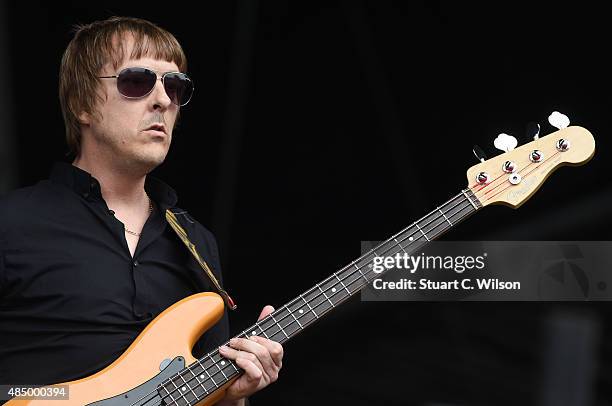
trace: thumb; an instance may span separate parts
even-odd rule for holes
[[[270,314],[276,309],[270,305],[266,305],[262,310],[258,318],[258,321],[262,320],[264,318]]]

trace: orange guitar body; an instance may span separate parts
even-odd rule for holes
[[[221,297],[215,293],[207,292],[190,296],[176,303],[164,311],[149,324],[124,353],[109,366],[95,374],[85,378],[65,383],[69,389],[69,398],[65,400],[12,400],[5,404],[9,406],[28,405],[36,406],[52,404],[58,406],[71,405],[80,406],[116,396],[137,387],[160,373],[160,365],[165,360],[183,357],[187,366],[196,361],[192,354],[192,348],[201,335],[218,321],[223,314],[224,303]],[[210,405],[222,398],[225,392],[221,387],[198,405]]]

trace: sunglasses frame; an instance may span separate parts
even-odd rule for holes
[[[191,94],[189,98],[186,102],[182,104],[178,104],[179,107],[185,106],[191,99],[195,90],[194,84],[190,77],[185,73],[176,71],[164,72],[160,77],[156,72],[151,69],[143,67],[127,67],[123,69],[117,74],[109,76],[100,76],[97,78],[104,79],[108,79],[113,78],[118,79],[122,73],[130,69],[142,69],[149,72],[153,73],[156,77],[155,84],[159,80],[161,80],[165,93],[169,96],[165,87],[164,78],[169,74],[178,74],[182,75],[191,83],[192,89]],[[148,96],[152,92],[156,85],[153,85],[149,91],[145,94],[141,96],[127,96],[119,91],[119,85],[117,81],[117,91],[124,97],[128,99],[140,99]],[[176,103],[172,102],[173,104],[177,105]]]

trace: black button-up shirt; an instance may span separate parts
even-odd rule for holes
[[[50,178],[33,186],[15,191],[0,199],[0,384],[48,384],[68,381],[90,375],[108,365],[122,354],[149,322],[166,308],[185,297],[210,287],[202,270],[165,220],[165,209],[176,206],[176,193],[162,182],[148,175],[145,188],[154,203],[154,210],[145,224],[133,258],[130,253],[124,233],[124,226],[107,206],[101,195],[99,182],[88,173],[70,164],[58,163],[54,167]],[[209,231],[196,222],[194,230],[198,233],[198,249],[220,280],[220,267],[215,239]],[[196,357],[229,339],[227,312],[219,323],[203,336],[194,350]]]

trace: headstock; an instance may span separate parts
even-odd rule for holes
[[[569,126],[542,137],[534,136],[535,140],[497,156],[482,162],[472,167],[467,171],[468,185],[483,207],[492,204],[503,204],[515,208],[519,207],[536,192],[550,174],[560,166],[579,166],[589,161],[595,152],[595,141],[591,133],[584,128],[577,126]]]

